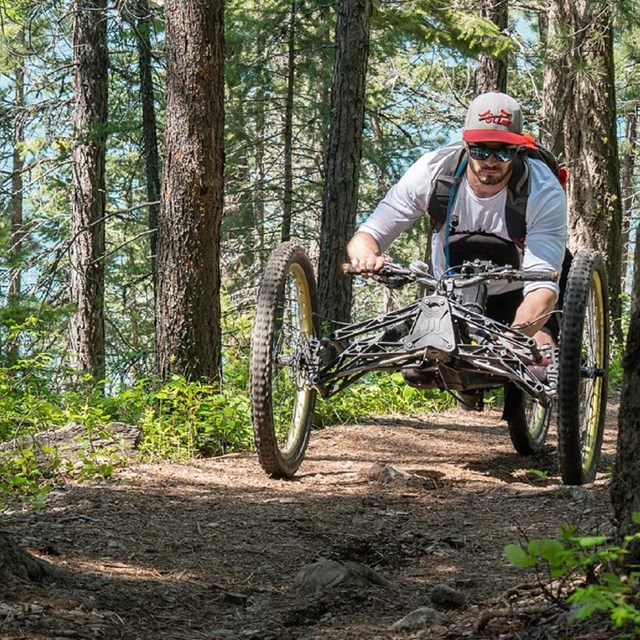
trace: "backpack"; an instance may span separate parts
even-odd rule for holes
[[[505,220],[510,239],[520,247],[524,246],[526,231],[526,208],[530,190],[530,181],[529,158],[541,160],[550,168],[564,189],[569,178],[567,168],[560,165],[552,152],[536,142],[532,135],[525,134],[525,144],[520,149],[516,158],[516,163],[509,182],[505,210]],[[459,151],[451,156],[445,164],[442,171],[436,180],[436,185],[431,196],[427,210],[431,219],[431,225],[437,232],[445,225],[459,185],[466,169],[467,162],[465,150],[463,146]]]

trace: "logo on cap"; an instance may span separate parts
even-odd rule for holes
[[[512,125],[513,114],[501,108],[499,114],[495,114],[489,109],[484,112],[479,114],[478,115],[479,120],[484,122],[488,124],[496,124],[500,126],[504,126],[508,127]]]

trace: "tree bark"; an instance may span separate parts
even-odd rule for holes
[[[623,256],[621,268],[622,278],[622,292],[626,291],[628,282],[629,270],[633,263],[633,257],[630,250],[630,235],[632,224],[632,213],[635,208],[636,197],[635,195],[634,180],[637,156],[637,146],[638,104],[634,102],[633,107],[626,115],[626,147],[622,156],[621,167],[621,182],[623,217],[622,235],[621,242]]]
[[[612,483],[612,500],[617,522],[617,533],[620,542],[628,535],[640,532],[640,525],[634,522],[632,518],[634,512],[640,512],[640,443],[640,371],[640,235],[636,230],[633,288],[632,286],[630,322],[627,337],[627,344],[623,364],[624,374],[621,393],[618,426],[617,450]],[[623,559],[628,568],[640,564],[640,543],[636,542],[632,547],[630,554]]]
[[[223,48],[223,0],[171,0],[165,3],[167,70],[165,156],[163,178],[163,195],[158,227],[156,326],[157,374],[165,380],[172,373],[184,374],[187,379],[219,380],[221,363],[220,262],[220,230],[223,208],[224,151],[223,144],[224,109]]]
[[[362,137],[366,72],[367,68],[372,0],[340,0],[336,33],[336,54],[332,82],[331,107],[331,123],[325,172],[325,183],[320,242],[319,273],[319,289],[320,309],[323,318],[343,322],[349,322],[352,292],[351,280],[343,276],[342,265],[346,259],[346,246],[354,230],[357,212],[359,175],[362,146]]]
[[[73,119],[75,138],[72,156],[73,176],[71,240],[70,245],[70,293],[75,309],[70,321],[70,349],[72,366],[80,372],[91,374],[95,381],[102,381],[105,376],[104,272],[105,226],[105,151],[107,131],[108,67],[106,8],[106,0],[76,0],[73,18],[73,78],[75,106]]]
[[[609,274],[611,312],[616,332],[620,337],[621,230],[622,214],[617,133],[614,73],[612,13],[611,4],[602,0],[553,0],[550,12],[550,54],[547,59],[545,94],[551,94],[544,112],[543,128],[552,141],[551,148],[556,150],[560,137],[570,174],[567,190],[569,221],[569,247],[574,251],[581,248],[595,248],[605,253]]]
[[[477,95],[491,91],[507,92],[507,58],[499,58],[486,53],[481,53],[478,57],[475,78],[475,95]],[[502,32],[506,32],[508,25],[508,0],[483,0],[480,12],[482,17],[490,19]]]
[[[265,229],[266,193],[265,184],[267,177],[267,172],[265,167],[266,105],[266,93],[267,75],[265,66],[266,60],[265,35],[261,29],[256,39],[256,51],[258,62],[256,96],[255,125],[256,136],[255,143],[255,174],[254,209],[255,213],[254,222],[257,244],[253,257],[257,262],[258,272],[262,273],[264,264],[265,248]]]
[[[542,144],[561,159],[565,159],[563,128],[570,98],[569,71],[571,56],[571,40],[568,35],[572,17],[573,3],[551,2],[547,12],[542,11],[539,19],[541,44],[544,46],[543,85],[539,137]]]
[[[23,180],[24,162],[23,157],[25,102],[25,84],[24,62],[21,60],[16,69],[15,75],[14,94],[15,117],[13,124],[13,138],[12,142],[13,152],[13,162],[11,178],[11,242],[9,251],[10,259],[10,279],[7,294],[8,306],[19,305],[22,291],[22,280],[21,257],[24,239],[23,212]],[[6,347],[8,363],[13,365],[19,357],[20,345],[20,335],[15,335],[8,339]],[[19,43],[24,44],[24,30],[20,30]]]
[[[32,556],[11,540],[9,536],[4,532],[0,531],[0,584],[5,584],[13,578],[17,578],[21,580],[35,581],[39,581],[51,575],[55,572],[54,568],[46,562]]]
[[[161,196],[160,173],[160,159],[158,147],[154,89],[152,75],[152,64],[150,30],[150,9],[148,0],[138,0],[137,11],[137,34],[140,87],[140,96],[142,112],[143,138],[143,149],[145,161],[147,199],[148,203],[148,220],[150,257],[155,291],[156,273],[157,231]]]

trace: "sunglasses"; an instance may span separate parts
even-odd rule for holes
[[[470,156],[475,160],[485,161],[493,154],[497,160],[501,162],[507,162],[512,160],[516,154],[518,149],[518,146],[512,146],[495,148],[491,148],[481,145],[469,145],[468,148]]]

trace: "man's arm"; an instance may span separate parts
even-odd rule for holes
[[[370,233],[359,231],[352,237],[347,247],[347,253],[352,266],[358,272],[364,269],[371,269],[375,271],[379,270],[384,264],[384,258],[381,254],[380,248],[377,242]]]
[[[561,273],[567,239],[567,215],[566,194],[547,166],[540,161],[531,160],[531,193],[528,201],[526,222],[527,226],[525,249],[522,269],[527,270],[539,271],[546,270]],[[524,288],[525,296],[542,287],[540,282],[526,282]],[[559,291],[559,282],[545,283],[545,288]]]
[[[433,188],[434,180],[446,162],[459,149],[459,145],[449,146],[424,154],[407,170],[401,178],[387,193],[368,218],[360,227],[348,247],[349,258],[355,269],[371,268],[380,269],[385,261],[381,256],[398,236],[407,229],[427,211],[430,196]]]
[[[556,293],[551,289],[545,287],[536,289],[526,294],[516,313],[512,326],[527,335],[534,336],[542,328],[549,318],[548,314],[555,309],[556,301]]]

